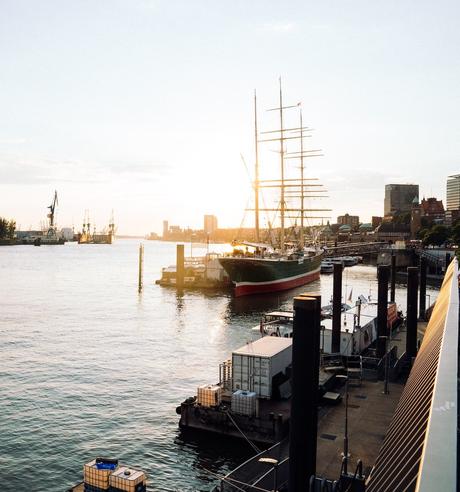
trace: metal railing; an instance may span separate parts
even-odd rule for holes
[[[458,263],[455,259],[450,265],[446,274],[423,340],[374,467],[368,480],[367,492],[378,492],[402,490],[420,492],[457,490],[457,403],[459,304],[458,279]]]

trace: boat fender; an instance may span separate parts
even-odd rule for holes
[[[176,409],[176,414],[181,415],[181,406],[177,406]]]

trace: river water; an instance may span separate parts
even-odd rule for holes
[[[258,324],[261,314],[269,310],[292,307],[292,296],[307,290],[322,291],[324,305],[331,298],[332,276],[322,276],[318,282],[280,295],[266,295],[235,299],[229,295],[186,292],[182,295],[154,284],[163,266],[175,263],[175,243],[145,241],[144,291],[137,293],[137,262],[139,240],[118,240],[112,245],[17,246],[0,248],[0,474],[2,491],[61,492],[81,479],[83,464],[98,455],[116,457],[147,472],[151,491],[209,491],[215,482],[215,474],[224,474],[251,455],[251,450],[245,442],[227,444],[211,438],[184,439],[178,429],[175,409],[185,397],[195,394],[197,385],[218,381],[218,364],[227,358],[232,350],[254,338],[250,328]],[[344,271],[344,289],[348,294],[353,288],[353,300],[360,294],[377,296],[376,267],[358,265]],[[397,301],[405,306],[405,290],[397,288]],[[193,255],[203,254],[205,250],[194,245]],[[427,290],[433,302],[437,291]]]

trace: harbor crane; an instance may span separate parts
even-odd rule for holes
[[[55,231],[54,219],[55,217],[55,209],[58,204],[58,200],[57,191],[55,190],[54,198],[52,204],[46,208],[50,209],[50,211],[47,215],[47,216],[49,220],[49,227],[48,234]]]

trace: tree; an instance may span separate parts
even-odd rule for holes
[[[8,223],[7,232],[8,238],[12,240],[13,238],[14,240],[14,236],[16,228],[16,223],[12,218]]]
[[[425,236],[423,240],[423,245],[429,245],[440,246],[444,244],[448,239],[450,234],[448,233],[450,232],[448,228],[442,225],[434,225],[428,232]]]
[[[1,217],[0,218],[0,239],[6,239],[8,236],[8,221],[5,219]]]
[[[458,247],[460,244],[460,222],[453,226],[451,230],[451,234],[450,236],[452,243],[456,244]]]

